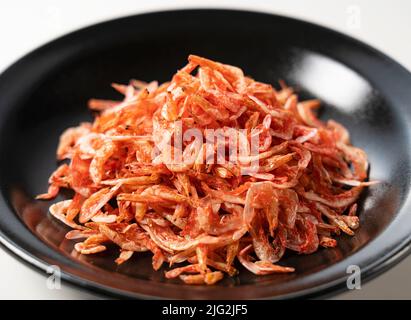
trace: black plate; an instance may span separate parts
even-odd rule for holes
[[[324,295],[345,288],[348,265],[357,265],[361,267],[363,281],[393,265],[408,253],[411,233],[409,189],[410,183],[411,75],[402,67],[381,53],[349,37],[316,25],[280,16],[248,12],[220,10],[188,10],[145,14],[102,23],[70,34],[46,45],[26,56],[4,72],[0,79],[0,175],[1,187],[0,216],[1,242],[13,252],[40,270],[46,270],[48,265],[60,265],[63,279],[80,286],[108,294],[127,297],[192,298],[283,298]],[[355,237],[341,236],[338,248],[320,251],[308,256],[288,255],[283,262],[296,268],[295,274],[258,277],[244,271],[236,278],[228,278],[214,286],[186,286],[177,281],[165,281],[162,271],[153,272],[149,256],[141,255],[119,267],[114,264],[114,252],[80,257],[72,253],[73,242],[64,239],[66,227],[46,214],[50,203],[34,201],[32,197],[46,189],[48,176],[56,166],[55,153],[58,138],[63,129],[92,118],[85,104],[90,97],[119,98],[108,85],[112,82],[125,82],[132,78],[164,81],[186,62],[186,57],[190,52],[242,67],[246,73],[261,81],[277,84],[279,78],[296,87],[302,97],[318,97],[324,101],[323,118],[333,118],[347,126],[351,133],[354,144],[365,149],[369,155],[372,179],[383,180],[382,184],[371,187],[363,197],[360,208],[361,226]]]

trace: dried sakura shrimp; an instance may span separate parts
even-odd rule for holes
[[[324,123],[317,118],[315,112],[320,104],[317,100],[299,101],[293,89],[282,83],[280,90],[245,76],[239,68],[190,54],[188,64],[176,73],[170,82],[161,85],[133,80],[127,85],[113,84],[114,88],[125,96],[123,101],[91,99],[88,106],[98,113],[93,123],[83,123],[77,127],[67,129],[61,136],[57,152],[58,160],[70,159],[50,176],[48,193],[39,195],[37,199],[53,199],[62,187],[74,190],[74,198],[53,204],[49,213],[74,230],[67,233],[66,239],[81,240],[73,246],[80,254],[92,254],[104,251],[110,242],[119,247],[118,265],[126,262],[136,252],[151,251],[153,268],[157,270],[164,264],[185,264],[164,273],[166,278],[179,278],[187,284],[213,284],[222,279],[225,273],[232,277],[238,273],[235,265],[236,257],[242,266],[257,275],[293,272],[295,268],[277,265],[287,249],[302,254],[310,254],[322,247],[329,248],[338,245],[334,237],[342,232],[351,236],[359,225],[356,202],[363,188],[375,182],[366,182],[368,167],[367,156],[364,151],[351,145],[348,131],[340,124],[332,120]],[[210,129],[219,130],[223,137],[222,146],[207,145],[206,138],[184,140],[180,143],[176,140],[193,128],[204,135]],[[168,161],[179,152],[190,161]],[[228,142],[237,138],[234,149]],[[258,142],[252,153],[252,141]]]

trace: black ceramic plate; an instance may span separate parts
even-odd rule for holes
[[[293,19],[260,13],[220,10],[189,10],[145,14],[107,22],[75,32],[50,43],[31,53],[10,67],[0,78],[0,240],[10,250],[40,270],[45,270],[50,265],[60,265],[64,279],[79,286],[115,296],[133,297],[234,299],[239,298],[283,298],[324,295],[345,288],[348,266],[357,265],[361,268],[363,281],[379,273],[400,260],[408,253],[411,234],[410,189],[411,75],[390,58],[360,42],[328,29]],[[276,85],[279,78],[296,87],[302,97],[317,97],[323,100],[322,119],[333,118],[347,126],[351,133],[354,144],[365,149],[369,155],[371,179],[382,180],[382,184],[370,188],[363,196],[360,207],[361,227],[354,237],[341,236],[338,248],[319,251],[309,256],[288,255],[283,262],[297,269],[294,274],[257,277],[246,271],[234,278],[228,278],[214,286],[187,286],[177,281],[164,280],[163,271],[153,272],[149,256],[141,255],[118,267],[114,263],[115,252],[111,252],[90,256],[76,256],[72,250],[73,242],[64,239],[67,228],[46,213],[50,203],[36,201],[32,198],[46,189],[48,176],[56,166],[55,153],[58,138],[63,129],[92,118],[85,104],[90,97],[119,98],[108,85],[112,82],[125,82],[132,78],[165,81],[180,67],[184,65],[190,52],[242,67],[246,73],[261,81]]]

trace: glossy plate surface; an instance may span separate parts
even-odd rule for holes
[[[258,13],[222,10],[188,10],[145,14],[106,22],[70,34],[46,45],[24,57],[0,76],[0,240],[6,247],[38,269],[45,270],[48,265],[60,265],[64,279],[79,286],[107,294],[126,297],[191,298],[211,298],[215,299],[308,297],[329,294],[345,287],[348,265],[361,266],[363,280],[379,273],[408,254],[411,232],[409,189],[410,184],[411,74],[381,53],[351,38],[319,26],[283,17]],[[301,98],[318,97],[325,103],[320,113],[323,119],[333,118],[348,127],[354,144],[365,149],[369,156],[371,179],[383,180],[382,184],[372,187],[364,194],[360,203],[361,227],[354,237],[340,236],[338,248],[320,251],[308,256],[288,254],[282,262],[296,268],[295,274],[258,277],[244,270],[236,278],[228,278],[214,286],[190,286],[164,279],[163,271],[152,271],[150,255],[135,255],[132,260],[118,267],[113,263],[117,252],[113,250],[92,256],[79,256],[73,253],[73,242],[64,239],[67,228],[47,213],[50,203],[34,201],[33,196],[46,190],[48,176],[56,168],[55,153],[59,135],[66,128],[92,118],[85,105],[89,98],[121,98],[108,86],[112,82],[127,82],[130,78],[165,81],[180,67],[184,65],[190,52],[241,67],[255,79],[277,85],[279,78],[297,88]]]

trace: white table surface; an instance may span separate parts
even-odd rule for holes
[[[0,71],[31,50],[44,43],[68,32],[94,23],[121,16],[164,9],[195,7],[236,8],[270,12],[300,18],[330,27],[353,36],[370,44],[388,54],[411,70],[411,43],[410,39],[411,23],[411,1],[399,0],[386,1],[382,0],[341,0],[337,1],[321,0],[254,1],[204,0],[174,0],[169,1],[155,0],[146,1],[124,0],[107,1],[103,0],[71,1],[33,0],[0,1]],[[0,299],[92,299],[98,297],[63,284],[61,289],[49,290],[46,285],[46,278],[21,263],[0,248]],[[398,265],[376,279],[362,286],[361,290],[347,292],[336,297],[340,299],[358,299],[362,298],[379,299],[411,299],[411,256]]]

